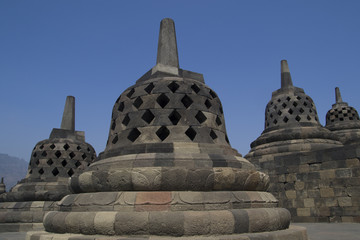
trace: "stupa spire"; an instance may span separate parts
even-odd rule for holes
[[[281,88],[285,88],[289,86],[293,86],[293,85],[292,81],[291,76],[288,65],[287,60],[281,60]]]
[[[160,28],[158,44],[157,60],[157,64],[161,64],[174,67],[179,68],[178,52],[177,47],[176,34],[175,29],[175,25],[173,20],[169,18],[166,18],[161,21]]]
[[[336,87],[335,90],[336,103],[342,103],[343,102],[340,91],[338,87]]]
[[[67,96],[63,114],[61,125],[61,129],[75,131],[75,98],[72,96]]]

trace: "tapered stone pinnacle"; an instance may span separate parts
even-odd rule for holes
[[[4,178],[2,176],[1,180],[1,183],[4,183]]]
[[[61,125],[61,129],[75,131],[75,97],[71,96],[67,96],[63,114]]]
[[[338,87],[336,87],[335,90],[336,103],[340,103],[343,102],[340,91]]]
[[[173,20],[169,18],[166,18],[161,21],[160,28],[158,44],[157,60],[157,64],[161,64],[174,67],[179,68],[178,52],[176,38],[175,25]]]
[[[281,63],[281,88],[284,88],[289,86],[293,86],[293,85],[290,72],[289,69],[288,64],[286,60],[282,60]]]

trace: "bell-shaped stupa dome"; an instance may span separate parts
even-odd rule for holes
[[[265,129],[259,138],[252,142],[250,151],[245,157],[251,157],[269,154],[275,154],[288,152],[320,149],[343,145],[338,141],[338,137],[322,126],[319,121],[315,105],[311,97],[306,94],[303,89],[293,86],[292,80],[288,65],[286,60],[281,60],[281,88],[272,93],[272,97],[265,109]]]
[[[333,132],[338,136],[339,136],[341,141],[346,144],[351,143],[358,142],[360,139],[360,121],[358,113],[355,108],[351,107],[345,102],[343,102],[340,91],[338,87],[335,87],[335,93],[336,103],[332,105],[332,108],[327,112],[326,117],[326,125],[325,127]]]

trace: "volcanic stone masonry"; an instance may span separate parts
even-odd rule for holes
[[[7,193],[0,194],[0,232],[5,231],[26,231],[36,229],[43,229],[42,219],[46,212],[56,208],[55,201],[61,200],[61,198],[70,193],[68,181],[71,176],[77,172],[81,171],[91,163],[96,160],[96,155],[95,151],[91,145],[85,142],[85,137],[84,132],[79,131],[75,131],[75,98],[69,95],[66,100],[63,117],[60,129],[54,128],[51,133],[49,139],[44,140],[37,143],[32,152],[27,175],[15,186]]]
[[[360,166],[359,162],[360,154],[360,121],[357,111],[341,100],[340,90],[336,87],[336,102],[326,116],[326,128],[320,125],[313,100],[301,89],[293,86],[287,63],[284,59],[281,63],[281,88],[273,93],[272,97],[265,110],[265,129],[259,138],[251,143],[251,150],[245,157],[270,176],[270,185],[269,189],[279,200],[279,205],[288,209],[291,213],[293,221],[302,222],[360,222]]]
[[[59,210],[47,213],[43,220],[46,232],[30,233],[31,239],[127,239],[131,236],[140,239],[170,239],[174,238],[193,239],[307,239],[306,229],[298,227],[289,227],[291,215],[287,209],[277,207],[278,202],[271,193],[265,192],[269,184],[268,176],[256,170],[254,166],[231,147],[227,137],[222,106],[217,94],[204,83],[203,75],[179,68],[174,21],[170,19],[162,19],[160,27],[157,62],[153,68],[142,76],[135,84],[124,91],[116,101],[113,108],[106,150],[99,155],[98,161],[94,162],[82,173],[72,176],[70,184],[73,192],[58,202]]]

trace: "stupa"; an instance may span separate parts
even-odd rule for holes
[[[23,179],[8,192],[0,195],[0,231],[24,231],[35,228],[35,229],[42,228],[42,222],[44,214],[49,210],[53,210],[57,206],[53,203],[59,200],[66,195],[71,193],[68,184],[69,178],[75,173],[83,170],[92,162],[96,159],[96,155],[95,151],[91,145],[85,142],[85,136],[83,131],[75,131],[75,98],[69,95],[66,100],[63,116],[60,129],[54,128],[51,133],[49,139],[38,142],[35,146],[32,152],[26,177]]]
[[[59,210],[48,213],[44,218],[44,225],[47,232],[31,233],[31,239],[39,239],[43,237],[67,239],[126,239],[130,236],[139,239],[170,239],[174,238],[197,239],[307,239],[305,228],[289,228],[290,214],[286,209],[277,208],[277,201],[270,193],[265,192],[269,184],[268,176],[256,170],[252,164],[231,147],[226,133],[224,116],[221,103],[217,94],[204,83],[203,75],[179,68],[178,56],[174,22],[168,18],[161,21],[156,65],[139,79],[135,84],[124,91],[116,101],[113,109],[108,140],[105,151],[100,154],[97,162],[93,163],[82,173],[72,176],[70,185],[74,193],[65,197],[58,203]]]
[[[6,187],[4,183],[4,179],[2,176],[0,186],[0,194],[1,194],[6,192]]]
[[[336,103],[332,105],[332,109],[329,110],[326,115],[326,128],[330,130],[337,135],[344,144],[350,144],[359,143],[360,139],[360,121],[358,113],[355,108],[351,107],[345,102],[343,102],[340,91],[338,87],[335,87],[335,93]]]

